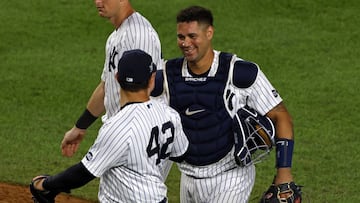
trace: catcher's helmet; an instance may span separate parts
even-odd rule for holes
[[[239,166],[246,166],[260,162],[264,158],[270,153],[272,147],[275,143],[275,129],[273,124],[271,120],[266,116],[261,116],[257,111],[253,109],[248,106],[244,106],[243,108],[239,109],[233,119],[233,123],[235,143],[235,149],[234,154],[236,162]]]

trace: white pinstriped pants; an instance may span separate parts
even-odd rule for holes
[[[255,167],[256,166],[252,165],[248,167],[237,167],[228,171],[220,173],[216,176],[208,178],[196,178],[183,174],[181,175],[180,194],[180,202],[183,203],[245,203],[249,201],[250,194],[254,185],[255,179]]]

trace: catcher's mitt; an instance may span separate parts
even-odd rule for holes
[[[54,191],[50,191],[44,190],[46,191],[41,191],[35,188],[34,183],[42,179],[45,179],[49,176],[45,175],[43,176],[41,176],[31,181],[30,186],[30,191],[32,194],[32,198],[34,202],[35,203],[54,203],[55,201],[55,197],[61,192]]]
[[[260,203],[301,203],[302,199],[301,194],[302,196],[301,188],[302,187],[297,185],[293,182],[289,182],[291,183],[286,183],[278,185],[279,186],[271,185],[269,188],[263,195],[260,201]]]

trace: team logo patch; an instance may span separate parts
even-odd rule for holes
[[[91,161],[93,157],[93,154],[90,152],[89,151],[86,155],[86,157],[87,161]]]
[[[273,95],[274,97],[278,97],[279,95],[277,91],[278,90],[273,89],[275,90],[272,90]]]

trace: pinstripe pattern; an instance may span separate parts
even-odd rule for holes
[[[229,113],[232,117],[236,114],[237,110],[241,108],[247,104],[251,107],[257,110],[261,115],[265,115],[269,111],[281,102],[282,100],[281,96],[276,92],[276,90],[269,81],[258,66],[258,74],[255,81],[253,85],[248,88],[238,88],[233,85],[231,78],[232,78],[232,74],[229,74],[228,84],[225,88],[226,90],[225,92],[229,91],[231,93],[235,95],[230,102],[232,103],[233,109],[227,109]],[[230,69],[230,73],[232,73],[232,69],[234,64],[236,60],[242,60],[234,55],[231,65]],[[227,100],[226,96],[224,94],[224,100]],[[226,102],[229,103],[229,101]]]
[[[242,168],[240,167],[236,167],[232,169],[219,174],[219,175],[210,178],[200,179],[191,177],[186,175],[182,172],[181,179],[181,188],[180,192],[181,198],[181,203],[204,203],[202,202],[211,203],[243,203],[248,202],[251,191],[255,181],[255,165],[250,165],[252,166]]]
[[[264,115],[270,110],[282,101],[281,97],[279,95],[275,97],[273,92],[275,89],[268,80],[265,76],[261,70],[260,69],[258,75],[257,79],[254,84],[250,87],[252,90],[252,94],[249,98],[248,102],[249,106],[253,106],[256,109],[263,115]]]
[[[208,203],[229,202],[248,202],[250,194],[254,184],[255,178],[255,165],[243,168],[237,166],[234,159],[232,150],[226,156],[216,163],[204,166],[195,166],[184,162],[179,164],[179,168],[182,173],[180,194],[181,192],[181,203],[204,202]],[[254,108],[264,115],[282,101],[281,97],[276,92],[274,88],[258,66],[258,74],[254,83],[249,88],[238,88],[232,84],[232,74],[235,62],[241,59],[234,55],[230,64],[229,76],[223,97],[228,113],[233,117],[238,110],[246,104]],[[218,69],[220,52],[214,50],[214,59],[208,77],[215,75]],[[159,98],[165,103],[169,103],[169,93],[167,88],[168,84],[164,84],[165,90],[163,94]],[[182,69],[182,76],[192,77],[187,68],[186,63],[184,63]],[[233,97],[227,97],[227,93],[233,94]],[[163,80],[167,83],[167,77]],[[230,103],[234,108],[230,109]]]
[[[163,148],[168,140],[172,135],[171,130],[162,131],[164,124],[170,121],[174,127],[174,141],[169,143],[166,153],[170,153],[170,157],[176,157],[182,155],[186,150],[188,145],[188,141],[182,130],[180,118],[176,111],[165,105],[155,101],[150,101],[142,103],[134,103],[126,106],[117,114],[106,121],[99,131],[98,137],[86,156],[81,161],[89,171],[94,175],[100,178],[99,198],[100,202],[160,202],[166,195],[167,189],[164,183],[164,174],[171,164],[168,158],[161,160],[159,164],[156,164],[159,157],[159,153],[149,156],[147,148],[151,142],[151,148],[157,146],[152,141],[151,137],[154,127],[158,126],[160,130],[158,141],[160,148]]]
[[[234,150],[232,150],[221,160],[213,164],[205,166],[196,166],[185,163],[178,164],[182,173],[180,194],[181,192],[181,203],[196,202],[216,203],[221,202],[247,202],[255,181],[255,166],[253,165],[243,168],[237,166],[233,157]]]
[[[104,101],[106,113],[103,117],[103,121],[112,116],[119,110],[119,91],[120,87],[115,78],[117,71],[117,63],[124,52],[133,49],[141,49],[151,55],[154,62],[160,70],[161,66],[161,44],[157,32],[153,28],[148,20],[138,13],[135,12],[125,20],[117,30],[114,30],[108,38],[106,44],[106,54],[103,72],[101,77],[102,81],[105,81],[105,96]]]

